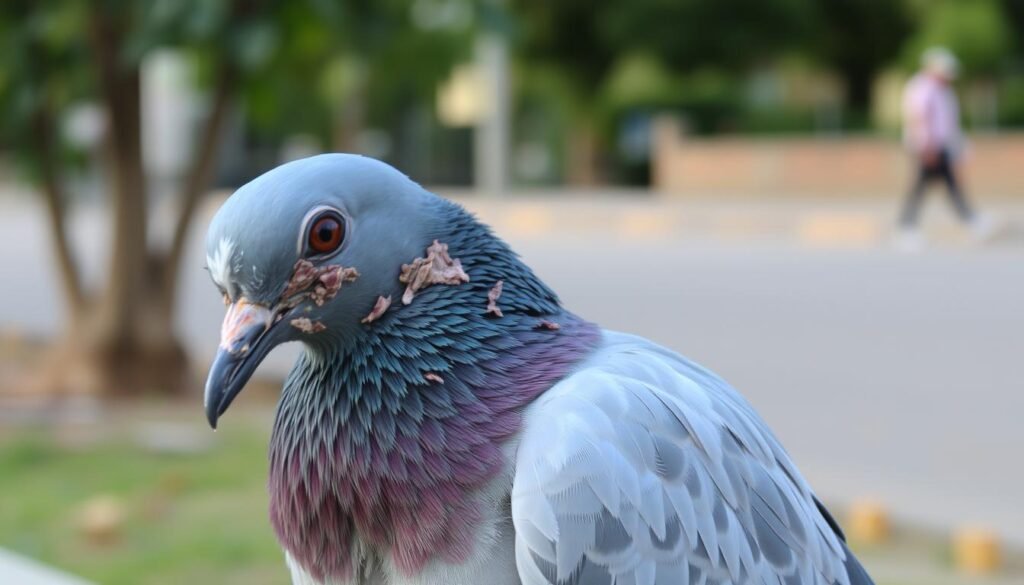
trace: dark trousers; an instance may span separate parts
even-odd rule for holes
[[[965,222],[970,221],[973,217],[973,212],[967,202],[965,196],[958,183],[952,161],[948,151],[942,150],[934,164],[928,166],[924,161],[920,161],[916,178],[908,195],[900,217],[900,223],[902,227],[909,228],[914,227],[917,223],[921,205],[928,186],[938,179],[945,183],[951,201],[959,217]]]

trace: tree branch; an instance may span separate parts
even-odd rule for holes
[[[70,247],[66,223],[66,203],[61,187],[53,137],[53,119],[48,102],[40,105],[33,116],[32,133],[32,140],[39,166],[42,192],[46,204],[47,216],[66,302],[74,320],[78,318],[83,310],[85,299],[79,271]]]
[[[171,243],[165,258],[163,284],[168,303],[173,302],[181,260],[198,203],[209,188],[216,165],[218,150],[227,119],[236,84],[235,69],[225,62],[220,68],[213,94],[212,108],[200,134],[196,154],[184,183],[180,198],[182,202]]]

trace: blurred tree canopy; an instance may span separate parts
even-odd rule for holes
[[[904,59],[911,69],[918,65],[921,53],[928,47],[938,45],[945,46],[958,56],[966,77],[991,76],[1008,63],[1011,54],[1013,31],[1003,7],[1004,3],[997,0],[941,0],[920,4],[915,5],[920,23],[914,35],[906,45]]]
[[[803,35],[809,24],[810,9],[804,0],[722,0],[715,2],[688,0],[669,2],[662,0],[637,0],[627,3],[616,3],[609,9],[600,14],[600,27],[609,43],[618,51],[640,49],[659,56],[668,67],[680,72],[691,72],[698,68],[711,66],[726,69],[744,69],[754,63],[768,61],[781,51],[794,47],[794,41]]]
[[[640,100],[633,105],[689,106],[699,109],[705,105],[704,97],[708,70],[740,70],[768,60],[794,45],[808,25],[805,0],[682,0],[668,3],[662,0],[635,0],[630,2],[569,0],[520,0],[511,4],[518,26],[515,37],[519,57],[532,71],[526,80],[533,90],[545,91],[575,116],[567,133],[568,179],[576,183],[593,183],[597,178],[592,169],[600,163],[596,154],[612,129],[613,118],[630,104],[630,95]],[[701,72],[696,86],[686,82],[686,76]]]
[[[609,169],[606,158],[599,155],[622,129],[619,124],[636,112],[667,110],[685,113],[692,132],[811,131],[815,129],[869,129],[876,82],[883,73],[917,68],[922,50],[931,45],[946,45],[961,57],[965,88],[1000,75],[999,104],[1005,121],[1017,120],[1024,112],[1020,78],[1024,49],[1024,1],[1020,0],[745,0],[707,0],[563,1],[519,0],[510,4],[516,23],[516,49],[522,68],[520,81],[532,104],[545,101],[570,120],[565,130],[569,180],[589,174],[571,168],[582,163]],[[818,92],[807,92],[806,80],[819,85]]]
[[[9,60],[0,75],[0,126],[3,142],[25,163],[44,196],[69,319],[65,339],[54,352],[61,374],[47,384],[59,392],[136,392],[140,387],[174,392],[188,385],[185,355],[173,329],[179,268],[197,204],[211,182],[220,143],[232,108],[239,104],[254,127],[291,133],[305,131],[344,143],[359,129],[368,97],[366,86],[429,94],[455,61],[464,57],[470,22],[431,22],[432,11],[411,11],[408,1],[334,0],[66,0],[59,2],[13,0],[0,4],[0,48]],[[193,61],[199,73],[196,83],[208,92],[207,110],[195,138],[192,161],[182,177],[170,241],[157,242],[148,229],[151,200],[142,149],[142,68],[147,56],[170,47]],[[107,277],[95,291],[85,287],[67,231],[67,172],[77,156],[65,139],[63,125],[73,107],[97,103],[102,113],[101,157],[111,208],[111,243]]]
[[[1010,27],[1014,51],[1018,67],[1024,59],[1024,0],[1002,0],[1001,4],[1009,26]]]
[[[592,184],[598,181],[596,156],[599,148],[595,117],[599,85],[605,78],[616,57],[616,48],[608,42],[601,29],[602,15],[613,9],[616,3],[611,0],[567,0],[556,2],[545,0],[520,0],[514,4],[514,12],[518,17],[515,37],[516,49],[525,73],[521,78],[527,89],[541,96],[541,101],[556,104],[568,119],[564,127],[565,145],[563,149],[567,154],[566,175],[571,182],[578,184]]]
[[[897,56],[913,30],[911,15],[905,2],[890,0],[831,0],[812,3],[813,19],[807,50],[814,55],[827,67],[834,68],[842,77],[846,86],[846,103],[855,110],[865,112],[870,104],[872,86],[875,78],[882,69],[890,64]]]

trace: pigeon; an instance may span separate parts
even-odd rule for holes
[[[386,163],[349,154],[325,154],[283,164],[243,186],[227,199],[211,222],[206,243],[208,269],[227,306],[219,346],[205,386],[205,414],[214,428],[265,356],[278,344],[298,340],[303,348],[285,382],[276,411],[269,447],[269,516],[295,585],[763,585],[868,585],[873,583],[847,546],[839,526],[818,499],[775,436],[743,397],[713,372],[644,338],[603,329],[565,309],[554,292],[491,230],[456,203],[432,194]]]

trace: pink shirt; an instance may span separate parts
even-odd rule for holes
[[[913,152],[918,153],[928,149],[945,149],[953,156],[957,156],[962,140],[959,124],[959,110],[957,98],[951,87],[924,73],[917,73],[907,84],[903,95],[904,141]]]

